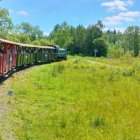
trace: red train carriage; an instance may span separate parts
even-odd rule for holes
[[[57,57],[59,52],[60,51],[56,52],[56,49],[60,50],[61,48],[56,47],[52,46],[37,46],[29,44],[16,43],[14,42],[2,39],[0,39],[0,77],[5,76],[9,73],[15,68],[21,68],[26,66],[30,66],[34,64],[42,63],[46,63],[50,62],[57,61]],[[61,56],[62,58],[62,53]]]
[[[15,66],[16,68],[16,63],[17,51],[17,46],[19,45],[11,41],[3,40],[5,39],[0,39],[0,76],[2,76],[7,73],[11,71]]]

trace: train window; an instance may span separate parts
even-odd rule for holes
[[[25,52],[26,50],[26,53],[31,53],[31,50],[28,48],[26,48]]]
[[[39,53],[43,52],[42,51],[42,49],[39,49]]]
[[[38,49],[34,49],[34,53],[37,53],[38,51]]]
[[[18,53],[24,54],[23,53],[23,48],[20,46],[18,49]]]
[[[0,53],[3,53],[2,47],[3,49],[3,44],[1,42],[0,44]]]
[[[34,53],[34,49],[32,47],[31,49],[31,53]]]

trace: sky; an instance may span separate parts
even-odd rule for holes
[[[22,22],[28,22],[32,24],[33,25],[39,25],[42,31],[43,30],[45,35],[51,32],[56,24],[60,24],[64,21],[65,21],[70,25],[75,26],[75,27],[80,24],[84,25],[86,27],[91,24],[95,24],[99,20],[103,21],[103,23],[105,26],[105,30],[109,29],[113,30],[114,29],[118,30],[123,31],[129,26],[135,25],[140,26],[140,0],[2,0],[0,3],[0,7],[8,9],[14,24],[19,24]]]

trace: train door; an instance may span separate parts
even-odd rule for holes
[[[21,52],[20,59],[20,65],[23,66],[24,64],[24,50],[25,49],[21,48]]]
[[[3,44],[3,49],[2,47],[3,54],[1,55],[2,57],[1,56],[2,60],[2,71],[4,74],[9,72],[11,70],[11,66],[12,60],[10,49],[10,45],[6,44]]]
[[[17,49],[16,46],[13,46],[12,51],[12,67],[15,68],[16,66],[17,53]]]
[[[42,62],[45,62],[45,49],[42,49]]]
[[[21,52],[20,48],[21,47],[17,48],[17,55],[16,58],[17,56],[16,64],[17,62],[17,67],[21,66],[21,61],[20,63],[21,59]]]
[[[45,62],[48,62],[48,52],[49,51],[45,50]]]
[[[5,44],[3,46],[3,70],[4,74],[8,72],[9,58],[9,50],[8,49],[9,45]]]
[[[5,55],[5,73],[8,73],[12,68],[12,55],[9,49],[8,49],[6,54]]]
[[[13,54],[12,50],[9,49],[8,52],[9,57],[8,64],[8,71],[12,70],[13,65],[12,64],[13,61],[12,52]]]
[[[4,75],[3,74],[3,54],[1,48],[0,49],[0,76]]]
[[[31,63],[32,65],[35,61],[35,53],[34,55],[35,51],[33,47],[31,50]]]

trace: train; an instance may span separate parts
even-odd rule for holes
[[[66,49],[62,48],[61,48],[57,45],[52,45],[40,46],[29,44],[18,43],[0,38],[0,78],[9,76],[10,74],[14,72],[18,69],[22,69],[27,67],[39,64],[42,64],[54,62],[67,59],[67,53]]]

